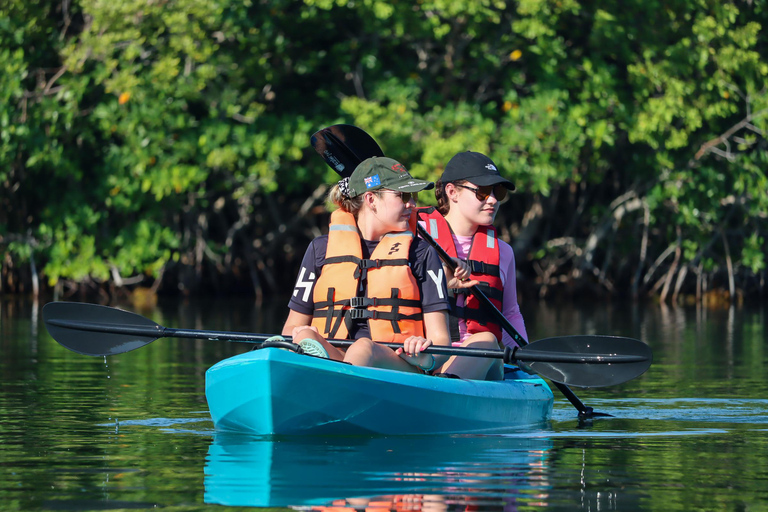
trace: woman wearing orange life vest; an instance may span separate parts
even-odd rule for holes
[[[477,285],[523,337],[527,339],[523,318],[517,301],[515,260],[512,248],[497,237],[492,225],[500,203],[515,187],[510,181],[502,177],[492,160],[481,153],[468,151],[458,153],[450,160],[436,186],[437,207],[418,210],[419,219],[433,238],[453,257],[467,262],[471,273],[469,283]],[[453,345],[487,349],[507,345],[513,347],[517,346],[508,333],[502,331],[489,312],[466,290],[456,290],[452,297],[452,323],[451,336]],[[440,371],[465,378],[497,380],[503,378],[503,366],[499,359],[451,357]]]
[[[375,157],[363,161],[349,177],[332,188],[328,199],[339,207],[332,213],[329,234],[315,239],[306,251],[289,306],[290,312],[281,333],[293,337],[306,353],[363,366],[372,366],[421,373],[432,373],[449,358],[421,352],[431,345],[449,345],[448,304],[444,272],[436,251],[413,233],[409,226],[415,206],[415,193],[434,187],[433,183],[413,178],[402,164],[389,158]],[[331,345],[325,338],[352,339],[356,340],[345,352]],[[403,347],[393,350],[374,341],[401,342]],[[457,276],[466,277],[469,273],[459,270]]]

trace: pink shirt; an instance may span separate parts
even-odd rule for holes
[[[500,268],[501,280],[504,288],[502,313],[520,335],[527,341],[528,339],[523,317],[517,300],[515,260],[513,250],[510,245],[503,241],[498,239],[500,254]],[[472,241],[472,237],[458,236],[454,234],[453,238],[459,259],[466,260]],[[469,336],[466,327],[466,320],[459,319],[460,341],[465,341]],[[503,331],[502,343],[506,346],[515,347],[518,346],[507,332]],[[465,295],[459,295],[457,299],[457,305],[464,306]],[[455,346],[462,343],[454,343]]]

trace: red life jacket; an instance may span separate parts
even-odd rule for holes
[[[478,287],[498,309],[502,311],[503,289],[499,265],[500,259],[500,251],[495,229],[491,226],[480,226],[473,237],[467,260],[471,273],[471,279],[479,281]],[[471,334],[489,331],[493,333],[500,342],[502,338],[502,330],[500,325],[494,321],[493,314],[482,307],[480,303],[468,289],[450,289],[451,315],[466,320],[467,331]],[[457,258],[457,253],[450,226],[441,213],[434,207],[418,209],[418,218],[426,223],[426,230],[441,247],[452,257]],[[461,307],[457,306],[456,294],[466,294],[465,305]]]
[[[363,259],[362,244],[354,216],[340,209],[332,213],[325,261],[313,292],[314,311],[312,323],[324,337],[347,339],[353,320],[366,319],[369,327],[372,340],[380,342],[403,342],[409,335],[423,336],[424,330],[419,286],[411,271],[408,258],[414,234],[409,231],[388,234],[384,236],[368,259]],[[357,296],[362,281],[365,288],[363,296]]]

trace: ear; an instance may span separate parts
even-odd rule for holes
[[[457,202],[458,200],[459,188],[452,183],[446,183],[444,189],[446,198],[451,202]]]
[[[363,196],[363,201],[369,208],[374,209],[375,209],[375,203],[377,199],[377,195],[373,192],[365,192]]]

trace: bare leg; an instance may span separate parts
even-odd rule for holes
[[[486,380],[501,380],[503,377],[503,363],[501,359],[460,356],[453,356],[441,367],[441,372],[453,374],[465,379]],[[481,333],[477,333],[469,337],[461,346],[465,347],[483,349],[499,349],[499,345],[494,335],[488,331]]]
[[[490,367],[486,375],[484,380],[491,381],[504,380],[504,365],[502,359],[495,359],[493,364]]]
[[[329,343],[323,337],[313,330],[309,328],[304,328],[295,333],[293,341],[297,343],[303,339],[310,338],[320,342],[328,353],[330,359],[338,361],[344,361],[344,352],[335,347]]]
[[[393,350],[388,347],[380,345],[367,338],[361,338],[348,348],[343,360],[356,366],[365,366],[419,373],[417,368],[409,364],[397,355]]]

